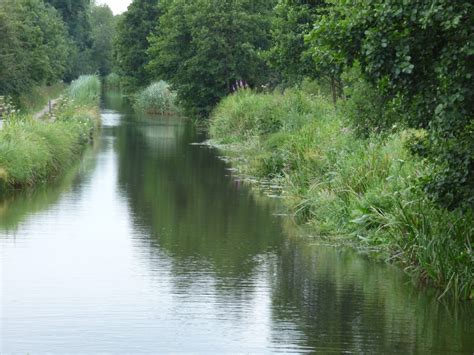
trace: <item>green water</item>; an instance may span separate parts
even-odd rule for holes
[[[219,152],[194,144],[206,138],[184,121],[176,119],[136,117],[117,94],[109,93],[104,99],[102,136],[65,178],[32,192],[13,195],[0,200],[0,261],[1,273],[0,352],[5,353],[156,353],[177,352],[200,353],[336,352],[375,353],[472,353],[474,349],[473,303],[453,304],[436,302],[436,296],[416,288],[404,274],[395,268],[370,261],[351,250],[328,246],[298,234],[281,215],[280,202],[252,194],[247,187],[231,176],[228,165],[218,158]]]

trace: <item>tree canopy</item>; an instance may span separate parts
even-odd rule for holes
[[[471,1],[455,1],[442,0],[434,2],[421,0],[407,1],[386,0],[382,2],[354,0],[350,1],[332,0],[329,12],[317,22],[310,36],[316,66],[331,63],[335,66],[351,67],[355,62],[359,62],[365,80],[373,84],[379,92],[397,102],[400,114],[397,120],[409,126],[427,128],[431,134],[425,152],[439,166],[427,183],[427,190],[449,207],[455,207],[462,203],[474,204],[474,117],[473,108],[474,90],[472,86],[474,46],[473,37],[474,28],[473,13],[474,6]]]
[[[134,0],[130,5],[127,11],[118,20],[116,37],[114,45],[115,55],[115,64],[119,73],[125,81],[126,85],[133,89],[145,85],[150,82],[149,76],[146,71],[145,67],[148,62],[148,57],[147,50],[149,46],[148,41],[148,37],[158,24],[158,19],[161,12],[158,6],[158,0]]]
[[[62,78],[66,70],[68,57],[71,47],[65,26],[56,10],[42,1],[38,0],[5,0],[0,3],[0,31],[3,37],[0,43],[0,95],[18,94],[26,90],[32,85],[38,85],[52,83]]]
[[[192,1],[178,0],[165,2],[161,6],[163,14],[160,18],[156,33],[150,37],[151,46],[148,52],[150,59],[149,69],[153,76],[168,80],[177,91],[179,100],[187,111],[202,115],[208,114],[217,102],[231,91],[232,83],[242,79],[251,86],[257,86],[269,81],[267,66],[260,53],[269,48],[270,42],[269,34],[273,1],[259,0],[215,1],[211,0],[196,0]]]
[[[268,59],[271,66],[276,69],[281,76],[283,80],[289,83],[296,83],[300,81],[304,78],[318,75],[314,62],[309,52],[310,46],[304,39],[307,34],[311,31],[321,9],[324,8],[325,1],[321,0],[280,0],[274,8],[274,17],[271,30],[272,40],[272,45],[268,54]]]

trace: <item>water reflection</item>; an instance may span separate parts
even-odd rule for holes
[[[93,146],[87,148],[82,158],[77,162],[67,171],[65,175],[34,188],[21,191],[16,191],[8,192],[0,196],[0,230],[13,231],[17,229],[19,224],[29,216],[46,210],[51,206],[57,203],[66,193],[77,194],[88,178],[95,167],[96,161],[96,155],[100,147],[100,142],[95,142]]]
[[[352,250],[329,247],[299,239],[288,239],[283,245],[273,283],[273,315],[277,321],[274,322],[278,330],[279,321],[294,321],[305,335],[305,343],[307,347],[323,352],[329,352],[338,349],[359,353],[363,352],[386,353],[441,353],[460,352],[469,353],[474,347],[472,336],[474,314],[472,304],[467,303],[459,305],[458,309],[453,308],[439,302],[435,298],[417,290],[403,273],[393,267],[367,260]]]

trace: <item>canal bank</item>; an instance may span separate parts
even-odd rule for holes
[[[92,76],[82,76],[72,83],[66,96],[58,100],[50,120],[39,120],[42,112],[38,115],[29,115],[13,110],[5,117],[7,122],[3,124],[0,133],[0,193],[32,187],[53,179],[64,173],[80,156],[84,149],[92,140],[100,124],[98,107],[100,94],[100,82],[98,77]]]
[[[471,304],[453,305],[437,302],[436,296],[416,288],[404,274],[395,268],[368,260],[352,250],[335,248],[295,234],[281,215],[281,207],[277,201],[256,195],[244,185],[236,183],[229,165],[219,159],[219,152],[199,145],[205,138],[187,122],[168,118],[151,119],[133,114],[117,93],[105,95],[101,113],[102,131],[95,150],[84,157],[75,174],[61,186],[52,186],[38,195],[20,194],[3,207],[4,213],[22,213],[21,219],[9,218],[8,227],[0,213],[1,313],[0,352],[74,352],[95,353],[182,352],[205,353],[241,352],[248,353],[282,352],[433,353],[472,353],[473,309]],[[40,205],[45,196],[53,197]]]

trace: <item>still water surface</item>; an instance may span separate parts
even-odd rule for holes
[[[241,353],[295,352],[416,353],[472,353],[474,347],[473,304],[469,303],[454,307],[436,302],[436,298],[416,289],[400,271],[392,267],[368,261],[353,251],[324,245],[289,232],[285,222],[278,214],[278,204],[255,195],[231,177],[226,164],[218,159],[218,152],[192,143],[205,139],[182,120],[148,119],[134,116],[116,94],[110,93],[105,96],[102,113],[103,125],[101,137],[86,154],[82,162],[60,181],[32,192],[11,196],[0,201],[0,328],[0,353],[138,353],[142,352]]]

